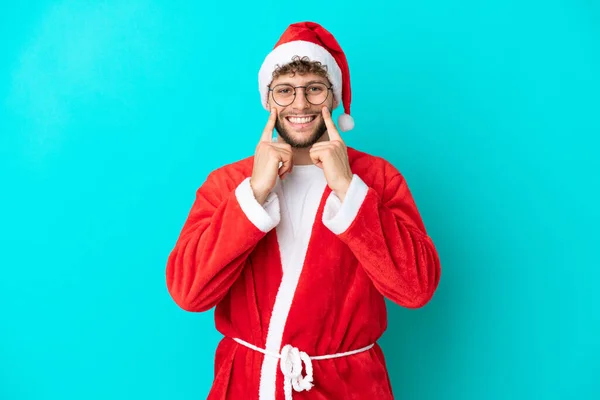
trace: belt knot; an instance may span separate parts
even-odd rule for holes
[[[280,367],[284,377],[284,392],[287,399],[291,399],[292,392],[292,388],[298,392],[310,390],[313,386],[313,371],[311,359],[305,352],[299,351],[299,349],[288,344],[289,345],[284,346],[281,352]],[[302,377],[303,368],[302,364],[303,362],[306,368],[306,375]]]

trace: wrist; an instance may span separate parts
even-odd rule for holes
[[[259,204],[263,205],[266,200],[268,196],[268,191],[265,191],[258,188],[253,185],[252,179],[250,179],[250,186],[252,190],[254,197],[257,201]]]
[[[339,188],[333,191],[339,199],[343,202],[349,188],[352,181],[352,176],[348,178],[347,178],[340,188]]]

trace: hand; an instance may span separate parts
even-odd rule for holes
[[[255,151],[253,169],[250,184],[255,197],[260,204],[263,204],[276,183],[277,176],[283,179],[292,170],[293,165],[292,160],[292,150],[291,145],[284,143],[276,143],[272,142],[272,137],[273,131],[277,117],[277,112],[275,108],[271,108],[270,116]],[[279,165],[281,161],[281,168]]]
[[[322,113],[330,140],[316,143],[310,148],[310,157],[314,164],[323,169],[328,185],[337,196],[343,201],[353,176],[348,159],[347,148],[334,124],[329,111],[327,107],[323,107]]]

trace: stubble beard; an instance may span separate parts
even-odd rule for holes
[[[275,128],[281,138],[293,148],[301,149],[310,147],[316,143],[326,131],[327,129],[325,122],[322,117],[318,117],[320,121],[311,134],[306,140],[302,141],[297,141],[290,135],[288,131],[283,125],[280,118],[278,117],[275,124]]]

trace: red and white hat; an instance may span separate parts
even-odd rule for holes
[[[286,29],[273,49],[266,57],[259,71],[259,89],[263,106],[268,110],[267,102],[268,96],[268,86],[272,80],[272,73],[278,65],[282,66],[292,61],[293,56],[307,57],[312,61],[318,61],[327,66],[328,72],[327,76],[333,87],[334,100],[333,109],[343,102],[344,112],[338,119],[338,126],[340,130],[347,131],[354,128],[354,121],[350,114],[351,90],[348,64],[344,53],[333,35],[317,23],[311,22],[301,22],[292,24]]]

